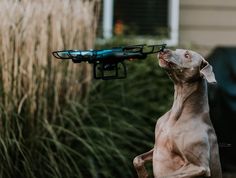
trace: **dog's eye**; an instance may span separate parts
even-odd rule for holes
[[[187,51],[184,55],[185,58],[190,59],[191,57],[189,53]]]

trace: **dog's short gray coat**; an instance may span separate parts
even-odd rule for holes
[[[153,160],[153,172],[155,178],[190,178],[201,177],[222,178],[221,168],[218,147],[217,138],[209,116],[209,110],[206,81],[212,83],[216,82],[214,74],[211,65],[200,55],[194,51],[179,49],[173,51],[168,49],[159,53],[159,65],[166,70],[173,82],[175,91],[174,96],[174,101],[171,109],[160,118],[158,119],[155,130],[155,141],[154,148],[148,152],[136,157],[133,162],[139,178],[144,178],[149,177],[143,163]]]

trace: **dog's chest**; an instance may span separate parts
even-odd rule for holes
[[[175,148],[174,147],[173,132],[172,127],[171,127],[169,122],[165,122],[161,123],[159,128],[156,129],[155,134],[155,145],[157,145],[159,147],[163,147],[170,151],[171,151]]]
[[[170,151],[173,150],[173,146],[174,144],[172,138],[171,140],[171,135],[170,131],[163,129],[161,129],[157,134],[156,138],[155,139],[156,145],[159,147],[163,147]]]
[[[175,155],[178,151],[179,153],[176,142],[181,136],[182,138],[183,133],[182,132],[181,133],[182,129],[176,125],[182,125],[182,122],[179,120],[176,121],[175,118],[172,118],[170,113],[166,118],[161,121],[156,127],[155,132],[155,145],[163,150],[165,150],[171,154],[174,153]],[[181,123],[181,124],[179,123],[180,121]]]
[[[154,164],[158,167],[162,166],[162,170],[171,171],[179,169],[185,162],[182,155],[181,154],[178,150],[176,146],[175,140],[173,138],[173,131],[168,128],[160,128],[158,132],[156,134],[154,150],[153,157],[153,164]]]

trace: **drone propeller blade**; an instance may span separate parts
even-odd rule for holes
[[[145,46],[147,44],[140,44],[138,45],[132,45],[124,47],[126,49],[130,49],[134,48],[141,47]]]
[[[148,54],[161,52],[162,51],[166,48],[166,44],[161,44],[163,45],[149,45],[146,47],[150,50],[148,52],[148,50],[145,52],[144,53]]]
[[[137,45],[127,46],[123,48],[123,51],[130,52],[141,52],[143,48],[146,44],[139,44],[141,45]]]
[[[59,59],[71,59],[71,56],[69,51],[55,51],[51,53],[53,54],[53,56]]]

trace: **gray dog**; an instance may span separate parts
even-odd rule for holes
[[[138,156],[133,161],[133,162],[139,178],[145,178],[149,176],[144,166],[144,162],[153,160],[153,172],[155,178],[192,178],[201,177],[222,178],[222,177],[217,138],[209,116],[209,110],[206,81],[212,83],[216,82],[214,74],[211,65],[199,54],[193,51],[180,49],[174,51],[166,49],[158,54],[160,67],[164,68],[173,82],[175,91],[174,96],[174,101],[171,109],[160,118],[158,119],[155,130],[155,144],[153,149],[148,152]]]

